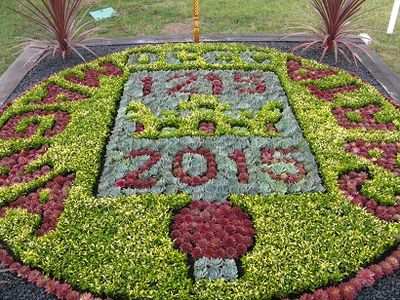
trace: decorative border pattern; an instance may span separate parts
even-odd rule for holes
[[[143,47],[118,54],[60,73],[26,94],[9,107],[5,107],[0,118],[0,130],[4,130],[0,146],[2,186],[0,190],[2,209],[8,206],[0,220],[0,239],[27,265],[44,270],[45,274],[105,297],[111,295],[135,298],[146,297],[167,298],[173,294],[182,299],[188,298],[187,292],[199,298],[209,298],[216,294],[250,298],[260,292],[267,298],[299,293],[343,280],[360,270],[354,278],[335,287],[302,295],[301,299],[354,299],[359,290],[397,269],[399,264],[398,249],[380,263],[366,267],[366,263],[373,261],[397,243],[395,236],[400,232],[395,214],[399,183],[395,145],[400,141],[399,131],[400,121],[398,105],[386,100],[376,90],[350,74],[272,50],[241,46],[211,45],[168,45],[161,47]],[[240,259],[246,275],[232,283],[225,283],[200,280],[193,284],[187,277],[186,255],[174,249],[166,228],[174,213],[190,203],[186,195],[149,195],[95,199],[93,191],[100,168],[102,150],[109,134],[124,84],[132,73],[207,69],[216,71],[222,68],[231,70],[275,72],[288,97],[288,101],[318,162],[326,189],[326,193],[311,193],[303,195],[234,196],[229,201],[251,216],[256,235],[254,247]],[[107,284],[97,280],[96,274],[92,273],[93,251],[108,255],[109,235],[118,239],[119,243],[113,243],[111,267],[136,276],[129,276],[129,286],[139,288],[122,291],[117,284],[128,284],[122,277],[113,280],[103,263],[96,270],[110,280]],[[234,279],[236,274],[230,262],[205,259],[194,266],[200,277]],[[182,156],[180,175],[195,178],[205,171],[201,153]],[[243,184],[251,180],[251,168],[243,164],[243,150],[237,149],[228,157],[236,168],[234,173]],[[295,159],[296,151],[272,153],[268,149],[261,158],[268,164],[275,159]],[[289,263],[292,258],[302,262],[302,267],[287,275],[284,267],[274,271],[274,262]],[[63,177],[73,179],[65,190],[66,195],[54,195],[52,188],[62,184]],[[308,245],[307,240],[323,242],[327,251],[321,256],[315,253],[315,245]],[[205,135],[217,132],[217,127],[205,122],[201,127]],[[57,217],[37,235],[48,212]],[[158,275],[138,267],[150,264],[157,264]],[[129,134],[142,134],[146,129],[145,124],[129,130]],[[61,96],[51,94],[45,101],[51,83]],[[125,65],[132,53],[138,54],[132,65]],[[128,248],[137,256],[119,256]],[[338,109],[345,109],[344,119],[335,115]],[[279,167],[273,168],[266,166],[266,172],[279,172]],[[155,278],[160,278],[157,290],[147,288],[156,284]],[[190,162],[198,162],[198,169],[189,168]],[[365,200],[367,211],[357,208]],[[351,239],[345,239],[343,234],[351,230]],[[278,250],[283,244],[290,256]],[[83,259],[76,260],[74,254],[78,250]],[[215,93],[222,91],[215,79]],[[152,152],[148,152],[153,158],[152,164],[159,158]],[[354,195],[365,197],[360,201],[353,201]],[[319,273],[315,273],[313,262],[318,263]],[[137,267],[133,270],[126,271],[130,263]],[[389,149],[388,156],[382,155],[382,149]],[[338,268],[337,259],[343,260],[347,260]],[[290,284],[276,285],[276,279]],[[355,149],[365,144],[367,151]],[[289,176],[280,176],[278,181],[285,181]],[[221,52],[209,58],[206,53]],[[375,201],[378,208],[367,207]],[[302,274],[300,282],[293,274]],[[361,178],[347,174],[363,174]],[[149,281],[144,285],[143,273]],[[79,245],[74,241],[79,235]],[[145,142],[149,138],[136,139]],[[354,191],[353,186],[362,186]]]

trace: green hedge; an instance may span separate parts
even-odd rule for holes
[[[190,45],[177,45],[141,47],[116,54],[61,72],[22,96],[0,118],[1,126],[12,116],[39,108],[33,103],[45,95],[45,87],[50,83],[77,91],[88,96],[87,100],[61,104],[46,105],[44,109],[61,109],[70,113],[70,123],[62,134],[49,138],[37,136],[24,140],[0,141],[0,158],[9,155],[18,150],[48,144],[51,149],[39,160],[53,165],[53,171],[45,177],[30,183],[0,189],[0,204],[5,204],[28,192],[33,191],[58,174],[75,173],[76,178],[55,231],[38,238],[33,233],[40,218],[21,209],[10,211],[5,218],[0,218],[0,239],[25,263],[57,278],[65,280],[77,288],[101,295],[124,299],[266,299],[317,289],[322,286],[338,283],[381,256],[388,248],[396,244],[395,235],[400,233],[400,224],[383,222],[359,208],[352,206],[340,193],[337,182],[339,176],[351,170],[368,170],[374,179],[362,190],[367,195],[385,203],[393,204],[394,186],[400,186],[400,178],[377,166],[344,151],[344,142],[355,140],[400,142],[400,132],[374,132],[367,130],[346,130],[339,126],[331,112],[337,106],[356,107],[370,103],[380,104],[384,109],[379,119],[400,124],[400,113],[375,89],[343,71],[320,80],[291,81],[288,76],[286,63],[290,59],[300,60],[302,64],[321,69],[327,66],[273,50],[239,45],[210,44]],[[316,158],[327,192],[296,195],[246,196],[232,196],[231,201],[249,212],[253,219],[257,233],[255,247],[242,258],[243,276],[236,281],[227,283],[202,281],[193,283],[189,276],[189,267],[185,255],[175,249],[169,235],[169,226],[173,213],[190,202],[189,196],[150,195],[96,199],[93,193],[100,170],[104,149],[124,85],[131,73],[144,70],[179,70],[183,69],[227,69],[273,71],[278,75],[297,119]],[[64,79],[69,74],[81,75],[84,68],[97,68],[102,61],[111,62],[125,71],[122,77],[102,77],[100,88],[90,88],[74,84]],[[352,84],[360,88],[350,94],[337,95],[332,103],[322,101],[312,95],[307,88],[310,83],[322,89]],[[209,64],[200,55],[210,51],[230,51],[229,58],[221,56],[225,63]],[[257,51],[253,64],[245,61],[239,57],[242,51]],[[177,52],[176,58],[184,61],[175,65],[167,64],[165,58],[168,52]],[[139,55],[138,64],[127,64],[128,57],[135,53]],[[158,56],[159,60],[155,63],[147,53]],[[257,64],[268,59],[270,64]]]

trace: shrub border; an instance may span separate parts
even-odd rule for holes
[[[130,50],[126,52],[125,51],[125,55],[127,55],[133,52],[135,52],[136,48],[135,50]],[[374,171],[374,173],[378,173],[380,171],[378,171],[372,167],[368,167],[368,169],[370,169]],[[293,56],[291,58],[295,59],[299,59]],[[371,134],[372,139],[378,137],[375,137],[372,135]],[[89,92],[91,91],[85,90],[85,92]],[[355,134],[354,137],[357,137],[357,134]],[[288,97],[289,99],[289,103],[290,101],[290,96]],[[31,189],[34,187],[30,187]],[[392,139],[395,137],[390,138]],[[180,47],[178,46],[177,46],[178,48]],[[317,63],[316,66],[318,66]],[[71,71],[72,73],[74,72],[72,71]],[[343,169],[342,172],[344,171]],[[246,48],[248,48],[247,46]],[[142,47],[141,49],[143,49]],[[290,55],[288,56],[290,57]],[[282,81],[282,78],[281,79]]]

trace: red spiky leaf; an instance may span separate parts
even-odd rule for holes
[[[88,40],[90,36],[100,29],[96,28],[87,29],[90,23],[85,21],[80,15],[82,11],[82,6],[83,0],[41,0],[40,4],[32,0],[16,0],[20,5],[22,9],[18,10],[10,9],[21,15],[30,22],[29,29],[35,29],[29,31],[30,36],[33,37],[20,45],[44,50],[45,52],[41,59],[52,54],[54,58],[55,53],[60,53],[64,59],[72,52],[76,53],[83,59],[82,55],[78,52],[77,48],[81,47],[93,53],[93,51],[84,46],[84,42]],[[36,54],[30,59],[39,58]]]
[[[328,51],[333,51],[335,54],[335,58],[337,62],[339,53],[343,55],[350,64],[351,61],[347,54],[343,51],[344,49],[348,50],[353,58],[353,60],[356,64],[355,48],[363,51],[369,55],[366,47],[360,46],[348,39],[350,36],[354,35],[356,30],[352,29],[353,20],[360,12],[362,4],[367,0],[308,0],[319,19],[321,21],[315,26],[304,25],[300,26],[308,32],[311,31],[312,41],[301,44],[294,49],[307,49],[313,46],[320,46],[323,50],[320,59],[322,61]]]

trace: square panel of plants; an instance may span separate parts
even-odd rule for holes
[[[110,55],[56,74],[33,88],[12,103],[0,108],[0,265],[54,297],[64,299],[355,299],[360,291],[400,268],[400,254],[398,247],[400,204],[400,105],[380,94],[376,89],[352,74],[275,50],[234,44],[177,44],[136,48]]]
[[[323,191],[315,160],[295,118],[277,76],[271,72],[232,70],[184,70],[176,71],[137,72],[132,75],[125,86],[113,133],[107,148],[105,167],[99,186],[99,196],[116,196],[149,193],[160,194],[174,194],[182,192],[190,195],[193,200],[226,201],[230,195],[239,194],[304,193],[314,191]]]

